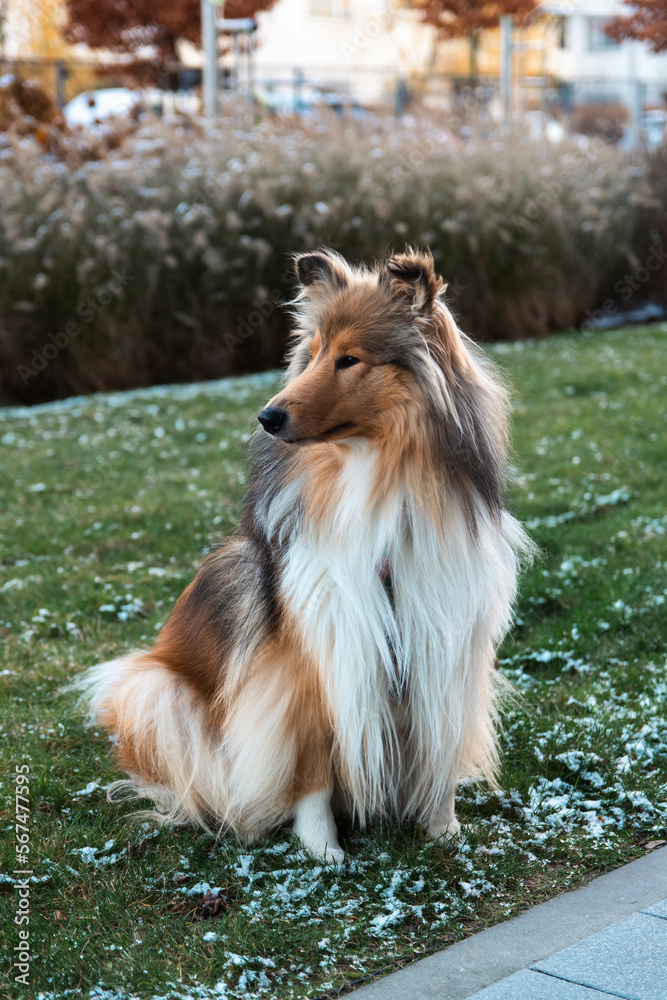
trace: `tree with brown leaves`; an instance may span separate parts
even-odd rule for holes
[[[481,32],[498,27],[501,15],[510,15],[519,21],[537,6],[537,0],[409,0],[410,4],[419,12],[423,21],[436,27],[440,39],[468,38],[470,42],[470,76],[474,79],[477,75],[477,54]]]
[[[67,22],[63,30],[66,40],[73,44],[82,43],[93,49],[105,49],[131,58],[122,64],[125,68],[138,74],[152,66],[160,71],[177,62],[179,41],[187,41],[197,45],[201,45],[201,13],[200,0],[66,0]],[[228,18],[245,18],[272,7],[276,0],[226,0],[218,5],[219,15]]]
[[[623,0],[630,12],[627,16],[618,16],[606,25],[605,30],[608,35],[617,41],[628,39],[635,39],[647,42],[651,49],[657,53],[667,50],[667,0]]]

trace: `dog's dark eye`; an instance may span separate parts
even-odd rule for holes
[[[348,368],[360,363],[360,359],[352,356],[343,356],[336,361],[336,368],[339,369]]]

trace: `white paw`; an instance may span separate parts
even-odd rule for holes
[[[329,803],[330,790],[326,789],[305,797],[296,804],[293,832],[309,855],[319,861],[328,864],[340,864],[344,859],[344,853],[338,844],[336,827]]]
[[[325,864],[332,865],[342,864],[346,855],[341,847],[336,844],[332,845],[326,844],[309,844],[301,841],[302,845],[307,853],[315,860]]]
[[[459,821],[455,819],[447,823],[435,823],[429,826],[426,831],[428,837],[433,841],[448,837],[451,838],[459,837],[461,832],[461,827]]]

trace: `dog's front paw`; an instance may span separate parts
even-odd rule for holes
[[[344,861],[345,853],[340,846],[326,845],[321,848],[316,848],[308,847],[307,849],[311,856],[325,864],[330,864],[335,865],[340,864]]]
[[[305,840],[297,835],[297,838],[308,855],[315,860],[325,864],[334,865],[340,864],[344,861],[345,853],[341,847],[335,842],[332,844],[327,843],[309,842]]]
[[[315,859],[326,864],[340,864],[344,859],[344,853],[338,843],[336,826],[330,806],[330,789],[325,789],[302,798],[296,805],[293,832],[309,855]]]
[[[461,827],[458,820],[454,819],[447,823],[432,823],[425,831],[430,840],[438,840],[445,837],[452,838],[460,837],[461,831]]]

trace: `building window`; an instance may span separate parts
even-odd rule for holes
[[[309,0],[309,11],[312,16],[341,17],[347,17],[349,12],[348,6],[349,0]]]
[[[608,19],[600,17],[594,17],[589,19],[589,49],[592,51],[599,51],[618,47],[619,42],[611,38],[605,33],[604,28],[608,21]]]
[[[559,49],[567,49],[567,21],[566,17],[562,15],[554,16],[553,24],[555,43]]]

